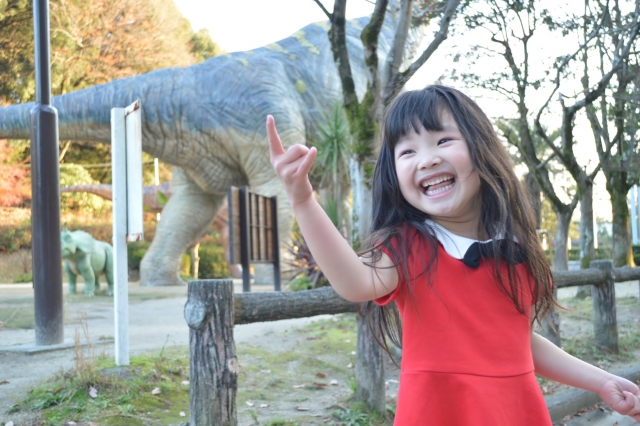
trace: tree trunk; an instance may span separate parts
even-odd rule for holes
[[[629,208],[627,204],[627,194],[629,189],[627,185],[620,181],[620,178],[612,177],[613,182],[610,187],[610,192],[612,207],[612,230],[613,248],[612,255],[615,268],[627,265],[635,266],[631,245],[630,230],[630,219]]]
[[[233,298],[234,287],[232,280],[201,280],[188,283],[188,299],[183,313],[190,328],[190,425],[206,425],[237,426],[236,398],[239,367],[235,351],[235,344],[233,334],[234,321]]]
[[[560,271],[568,270],[567,251],[567,247],[569,228],[572,212],[573,211],[565,212],[560,212],[556,211],[557,223],[557,228],[555,238],[554,261],[553,270]]]
[[[542,209],[541,190],[537,180],[533,174],[529,172],[524,176],[524,182],[528,191],[528,196],[534,216],[536,229],[540,229],[541,225],[542,215]]]
[[[591,267],[600,269],[604,271],[606,275],[606,279],[604,284],[597,286],[592,286],[592,295],[593,317],[595,341],[598,346],[614,353],[619,353],[616,304],[613,265],[612,260],[601,260],[591,262]]]
[[[593,211],[593,186],[587,183],[582,189],[581,207],[580,236],[580,269],[588,269],[591,261],[595,260],[594,231],[593,220],[594,222]],[[579,286],[576,294],[576,298],[583,299],[591,295],[591,286],[586,285],[584,286]]]
[[[351,183],[353,198],[352,200],[353,204],[351,227],[352,231],[351,236],[351,242],[352,246],[356,251],[360,249],[364,240],[368,234],[371,222],[371,190],[364,167],[365,166],[356,160],[353,156],[350,160],[350,169]]]
[[[572,211],[566,212],[560,212],[556,211],[557,221],[557,229],[555,239],[554,262],[553,271],[564,271],[568,270],[567,255],[567,245],[569,226],[572,214]],[[541,321],[542,332],[541,334],[557,346],[561,348],[560,323],[560,318],[558,313],[554,311],[550,311]],[[557,297],[557,287],[554,290],[554,296]]]
[[[356,378],[356,391],[355,396],[357,401],[366,403],[370,409],[381,414],[385,411],[385,393],[383,351],[381,347],[375,339],[366,323],[366,321],[362,316],[358,315],[357,328],[357,333]]]
[[[355,396],[357,401],[366,403],[369,408],[376,412],[383,413],[385,409],[385,395],[383,351],[371,333],[364,319],[358,316],[358,337],[356,363],[356,392]],[[353,206],[351,226],[351,244],[356,251],[360,249],[369,231],[371,220],[371,189],[365,171],[364,165],[352,157],[350,161],[350,172],[353,197]]]

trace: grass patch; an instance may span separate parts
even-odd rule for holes
[[[35,388],[17,405],[10,412],[32,412],[43,420],[43,425],[62,425],[70,421],[81,422],[93,421],[101,425],[161,425],[185,421],[186,417],[179,416],[181,411],[188,417],[189,400],[188,391],[189,386],[182,383],[188,379],[189,366],[188,349],[172,348],[153,355],[132,356],[128,367],[116,367],[112,359],[101,357],[94,359],[86,358],[83,350],[76,347],[76,366],[68,371],[58,373],[50,380]]]
[[[30,329],[34,328],[34,305],[18,305],[12,304],[12,306],[0,305],[0,330],[5,329]]]

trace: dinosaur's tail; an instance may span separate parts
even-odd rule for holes
[[[105,199],[112,200],[112,186],[108,184],[94,184],[90,185],[78,185],[61,188],[60,191],[61,193],[70,192],[85,192],[97,195]]]
[[[52,98],[52,105],[58,110],[59,130],[59,139],[64,140],[77,140],[110,143],[110,117],[112,108],[126,107],[138,99],[141,100],[145,133],[160,134],[171,130],[172,126],[164,123],[161,111],[172,107],[171,102],[181,98],[179,91],[186,74],[190,73],[189,69],[169,68],[118,80]],[[29,139],[29,130],[30,111],[34,106],[34,102],[0,108],[0,138],[19,139]]]

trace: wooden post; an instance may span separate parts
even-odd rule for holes
[[[608,350],[615,353],[619,353],[617,322],[615,298],[615,291],[613,267],[613,260],[596,260],[589,263],[591,268],[596,268],[604,271],[606,275],[605,282],[598,286],[592,286],[593,319],[595,340],[597,345]]]
[[[241,262],[243,273],[243,292],[250,292],[250,241],[249,216],[250,212],[248,211],[249,205],[248,196],[246,187],[240,187],[239,192],[240,238]]]
[[[279,237],[278,228],[278,216],[277,197],[273,196],[271,199],[271,212],[270,216],[271,220],[270,226],[272,230],[271,235],[272,235],[270,251],[272,250],[273,265],[274,271],[274,291],[281,291],[281,281]]]
[[[356,391],[355,396],[357,401],[366,403],[371,410],[381,413],[385,412],[385,390],[384,375],[383,350],[377,342],[371,332],[363,317],[358,314],[357,325],[357,341],[356,364]]]
[[[239,368],[236,356],[233,334],[234,319],[233,300],[234,289],[232,280],[208,280],[190,281],[188,285],[188,299],[184,311],[185,318],[190,328],[190,426],[219,425],[217,426],[237,426],[236,396],[237,390],[237,379]]]

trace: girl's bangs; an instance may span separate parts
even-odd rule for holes
[[[390,149],[393,150],[400,139],[413,132],[418,133],[422,129],[429,131],[441,131],[443,128],[441,122],[441,115],[444,110],[451,110],[443,96],[433,91],[422,89],[424,90],[406,92],[400,95],[391,105],[387,111],[384,132],[384,138]]]

